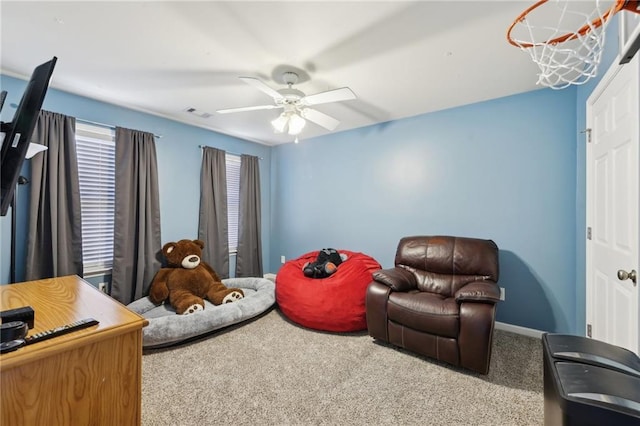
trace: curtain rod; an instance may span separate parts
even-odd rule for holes
[[[98,122],[93,121],[79,118],[76,118],[76,121],[79,121],[87,124],[91,124],[108,128],[113,129],[115,129],[116,126]],[[162,138],[162,135],[158,135],[154,134],[152,135],[156,138]]]
[[[89,120],[82,119],[74,117],[76,120],[87,124],[91,124],[99,126],[106,127],[111,129],[115,129],[116,126],[102,123]],[[9,105],[13,108],[17,108],[18,104],[13,103]],[[158,135],[154,134],[152,135],[156,138],[162,138],[162,135]]]
[[[209,146],[205,145],[199,145],[200,148],[203,149],[207,147],[219,149],[219,148]],[[224,151],[227,153],[238,156],[241,156],[242,154],[230,152],[228,151]],[[263,160],[263,158],[261,157],[256,157],[260,160]]]

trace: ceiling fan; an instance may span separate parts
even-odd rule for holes
[[[272,97],[274,104],[216,110],[220,114],[249,111],[273,109],[284,109],[280,116],[271,122],[275,130],[280,133],[287,131],[290,135],[296,135],[300,133],[308,120],[332,132],[338,125],[339,121],[328,115],[310,107],[321,104],[356,99],[356,95],[350,88],[346,87],[330,90],[310,95],[306,95],[301,91],[291,87],[298,82],[298,73],[288,71],[283,73],[282,79],[287,84],[287,88],[276,90],[272,88],[259,79],[250,77],[240,77],[241,80]]]

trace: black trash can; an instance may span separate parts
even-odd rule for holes
[[[546,426],[571,425],[591,426],[608,425],[624,426],[629,425],[640,426],[640,358],[632,352],[620,347],[586,337],[558,334],[544,334],[542,338],[544,375],[544,420]]]

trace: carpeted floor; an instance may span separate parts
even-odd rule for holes
[[[297,326],[275,309],[253,321],[193,342],[170,348],[146,351],[143,360],[142,425],[361,425],[539,425],[543,424],[542,349],[538,339],[496,330],[490,373],[485,376],[448,366],[375,341],[364,332],[339,334],[314,331]]]

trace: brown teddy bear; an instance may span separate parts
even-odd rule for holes
[[[167,261],[167,267],[160,269],[154,278],[150,288],[149,297],[153,303],[160,304],[168,299],[178,314],[191,314],[204,309],[204,298],[216,305],[237,301],[244,297],[243,290],[236,288],[227,288],[222,282],[214,270],[205,262],[201,260],[202,250],[204,243],[200,240],[190,240],[184,239],[177,242],[170,242],[164,245],[162,251]]]

